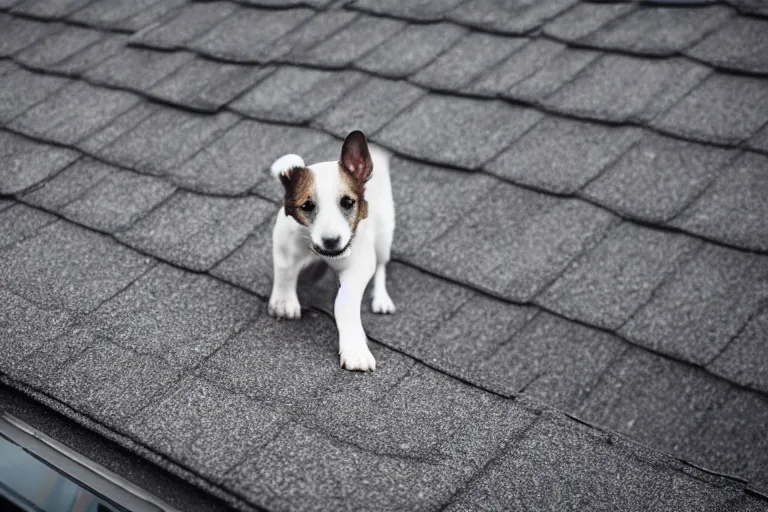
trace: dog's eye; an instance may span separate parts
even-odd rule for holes
[[[307,212],[312,212],[315,208],[315,204],[311,201],[307,201],[300,206],[300,207],[302,211]]]
[[[340,205],[345,209],[350,209],[354,206],[355,202],[354,200],[347,196],[343,196],[340,202]]]

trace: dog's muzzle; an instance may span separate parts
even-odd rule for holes
[[[350,245],[351,247],[352,237],[349,241],[343,248],[335,251],[329,251],[322,248],[313,243],[310,245],[310,249],[316,254],[323,257],[333,259],[339,259],[347,257],[351,252]]]

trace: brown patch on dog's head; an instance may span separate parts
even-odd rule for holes
[[[284,206],[285,214],[293,217],[296,221],[305,226],[309,225],[313,214],[314,207],[309,211],[302,205],[313,204],[311,201],[314,188],[314,183],[312,173],[309,168],[301,167],[294,167],[285,170],[280,175],[280,180],[284,188]]]
[[[344,194],[356,202],[350,215],[350,225],[353,233],[360,220],[367,218],[368,214],[368,206],[364,196],[365,184],[371,177],[373,169],[372,161],[364,134],[359,131],[353,131],[346,138],[343,144],[339,164],[341,171],[341,179],[344,189]]]

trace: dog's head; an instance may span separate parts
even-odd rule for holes
[[[367,217],[367,203],[364,196],[365,183],[371,177],[373,166],[371,157],[365,137],[361,131],[354,131],[348,135],[343,143],[340,160],[336,162],[326,162],[312,165],[308,167],[291,167],[281,172],[279,177],[285,191],[284,202],[285,214],[291,216],[299,223],[310,230],[310,248],[319,255],[332,258],[340,258],[348,255],[350,246],[359,222]]]

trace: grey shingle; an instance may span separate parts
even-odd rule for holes
[[[243,242],[250,231],[272,213],[274,206],[270,203],[254,197],[231,199],[207,197],[185,192],[177,192],[174,196],[126,231],[119,232],[116,236],[124,243],[155,255],[167,261],[193,270],[204,271],[209,269]]]
[[[441,23],[424,25],[418,24],[408,25],[398,36],[388,40],[356,62],[356,66],[367,71],[393,77],[405,77],[421,69],[453,45],[466,34],[467,30],[454,24]]]
[[[548,0],[533,2],[526,0],[507,0],[500,2],[493,0],[468,0],[460,4],[446,16],[457,22],[489,30],[512,34],[523,34],[537,28],[544,22],[560,13],[575,4],[578,0]]]
[[[139,10],[131,17],[116,21],[116,26],[125,30],[137,31],[157,22],[161,20],[169,13],[184,5],[184,0],[154,0],[150,6]],[[109,16],[109,13],[113,11],[107,6],[105,9],[105,16]],[[120,4],[121,8],[124,8],[123,3],[118,0],[111,0],[112,2]],[[103,23],[103,21],[96,21],[96,23]],[[90,3],[89,8],[95,5]],[[136,4],[133,1],[131,5]]]
[[[599,174],[607,166],[622,154],[641,137],[642,133],[639,129],[612,127],[551,117],[544,119],[495,159],[483,166],[492,173],[512,181],[555,192],[570,194],[574,193]]]
[[[664,130],[699,140],[733,144],[749,138],[754,133],[768,120],[768,87],[763,79],[717,73],[713,73],[700,85],[667,112],[651,124]]]
[[[37,235],[13,246],[0,251],[0,285],[42,307],[63,309],[79,312],[86,312],[95,308],[103,301],[117,293],[151,266],[149,259],[107,238],[66,222],[57,222],[40,230]]]
[[[34,43],[45,36],[53,34],[63,29],[61,25],[23,19],[0,13],[0,32],[4,35],[0,40],[0,57],[9,57]]]
[[[198,153],[191,159],[180,167],[171,169],[169,173],[175,181],[182,184],[186,187],[210,193],[233,194],[242,194],[263,180],[276,181],[269,173],[269,167],[276,158],[288,153],[296,153],[301,155],[312,148],[329,140],[329,136],[321,132],[308,128],[283,126],[244,120],[221,137]]]
[[[709,412],[702,423],[699,431],[692,436],[692,442],[696,445],[693,451],[702,464],[725,473],[743,475],[750,480],[755,488],[764,492],[768,487],[768,480],[764,469],[768,463],[768,433],[765,428],[768,417],[768,402],[764,396],[733,388],[723,401],[721,407]],[[764,502],[760,508],[766,507]]]
[[[564,49],[566,45],[544,39],[533,39],[513,54],[503,62],[499,63],[482,76],[464,88],[465,91],[476,94],[495,96],[506,92],[516,84],[542,69]]]
[[[60,370],[58,380],[48,383],[49,392],[75,409],[99,417],[101,422],[105,423],[118,430],[122,430],[126,420],[148,405],[178,379],[179,372],[154,357],[139,354],[106,342],[98,342]]]
[[[0,288],[0,300],[4,306],[0,310],[0,324],[4,325],[2,334],[3,349],[0,353],[0,363],[4,368],[4,372],[12,377],[18,378],[24,375],[26,368],[26,363],[34,352],[47,340],[54,339],[64,334],[70,328],[74,321],[73,315],[63,310],[51,307],[41,307],[5,289]]]
[[[85,76],[94,81],[116,87],[132,89],[143,92],[151,87],[193,59],[195,55],[185,52],[161,52],[145,49],[126,47],[121,51],[85,72]]]
[[[764,372],[768,365],[768,309],[763,308],[748,322],[740,333],[732,340],[718,357],[706,367],[712,371],[740,384],[764,391],[768,391],[768,373]]]
[[[597,30],[601,27],[634,11],[638,7],[632,3],[601,3],[581,2],[573,8],[546,24],[543,30],[545,34],[566,41],[578,41]]]
[[[710,188],[679,216],[670,223],[691,232],[738,246],[766,252],[768,248],[768,209],[768,157],[752,153],[746,153],[736,161],[727,166]]]
[[[310,164],[332,161],[338,161],[340,157],[343,140],[330,135],[327,141],[301,154],[306,163]],[[282,191],[282,187],[277,183],[278,188]],[[282,199],[282,193],[278,199]],[[274,178],[272,182],[276,182]]]
[[[265,120],[299,123],[307,122],[340,98],[345,92],[364,80],[365,76],[356,72],[332,72],[285,66],[279,69],[231,104],[231,108],[246,115]]]
[[[460,483],[446,469],[431,462],[378,455],[358,446],[335,439],[316,430],[296,425],[285,426],[276,438],[227,475],[225,485],[229,488],[242,490],[249,501],[267,509],[320,511],[325,510],[395,510],[434,509],[450,497],[452,490]]]
[[[72,26],[68,26],[63,30],[42,38],[36,43],[17,54],[14,58],[19,61],[31,67],[41,68],[45,69],[56,64],[61,61],[72,56],[101,39],[102,35],[100,31]]]
[[[402,21],[364,15],[357,18],[350,24],[339,30],[336,34],[306,51],[293,54],[291,59],[298,62],[324,66],[343,67],[360,58],[402,30],[406,25]]]
[[[270,56],[272,48],[272,42],[287,33],[295,29],[310,18],[314,11],[308,9],[266,10],[239,8],[233,15],[216,25],[210,31],[188,43],[189,47],[211,56],[245,62],[253,62],[266,60]]]
[[[524,44],[528,40],[524,38],[503,37],[481,33],[469,33],[448,50],[435,59],[431,64],[414,75],[410,80],[418,84],[432,89],[453,90],[458,90],[470,83],[473,79],[487,70],[491,69]]]
[[[100,130],[78,143],[77,147],[90,154],[97,154],[100,150],[116,140],[136,127],[144,120],[158,111],[161,107],[146,101],[141,101],[130,109],[118,116],[109,124]]]
[[[210,270],[210,274],[259,294],[264,297],[268,296],[271,291],[273,280],[272,253],[272,234],[274,226],[274,218],[269,217],[252,232],[248,236],[245,242],[223,260]],[[274,206],[276,212],[278,207]],[[276,189],[279,184],[275,184]]]
[[[37,349],[26,357],[16,368],[19,374],[18,378],[40,389],[50,389],[52,383],[56,382],[61,375],[62,367],[89,349],[98,344],[98,340],[94,335],[93,331],[83,327],[81,322],[76,322],[59,337],[44,339]]]
[[[759,14],[766,16],[768,16],[768,8],[762,0],[728,0],[728,3],[734,6],[742,12],[748,13]]]
[[[724,6],[698,7],[684,8],[676,6],[673,7],[649,7],[639,9],[609,23],[580,39],[581,43],[602,48],[607,48],[654,55],[672,55],[682,51],[692,45],[723,23],[732,14],[732,10]]]
[[[335,0],[240,0],[241,3],[248,5],[268,7],[278,7],[282,8],[300,6],[308,6],[318,8],[322,8],[327,6]]]
[[[671,273],[685,257],[699,247],[697,240],[687,236],[667,233],[629,223],[624,223],[611,231],[605,239],[581,259],[576,261],[553,285],[537,298],[537,302],[570,318],[575,318],[589,324],[616,330],[641,306],[650,299],[652,293],[667,275]]]
[[[379,344],[370,343],[377,360],[376,379],[368,379],[355,372],[336,371],[331,380],[325,383],[316,400],[316,406],[302,414],[301,418],[303,425],[333,434],[330,430],[340,426],[347,427],[349,419],[358,413],[360,420],[359,424],[370,425],[378,420],[371,418],[367,410],[372,408],[376,402],[383,399],[406,378],[416,372],[418,364],[415,360],[400,353],[382,348]],[[402,448],[391,443],[384,450],[402,454]]]
[[[26,239],[35,234],[39,229],[48,225],[57,220],[56,217],[45,212],[19,203],[0,211],[0,247],[9,246]]]
[[[234,12],[238,8],[233,2],[216,2],[194,3],[186,4],[178,10],[171,12],[157,24],[153,24],[131,37],[132,41],[142,45],[167,49],[180,48],[186,43],[209,30]]]
[[[571,82],[565,85],[544,102],[547,106],[574,115],[619,122],[628,121],[648,121],[666,111],[699,83],[710,73],[709,69],[680,58],[661,60],[651,60],[620,55],[605,55],[589,66]]]
[[[402,2],[398,0],[355,0],[351,5],[355,8],[362,10],[379,14],[385,14],[408,19],[437,21],[442,19],[444,15],[461,3],[463,0],[428,0],[417,2]]]
[[[565,200],[500,183],[470,212],[436,241],[425,247],[412,258],[429,268],[473,284],[519,302],[529,301],[540,289],[558,275],[576,257],[598,240],[616,219],[608,212],[578,200]],[[455,256],[459,254],[463,256],[459,262]]]
[[[83,194],[62,208],[62,214],[69,219],[100,231],[113,232],[126,229],[131,226],[134,221],[154,208],[174,192],[175,186],[156,178],[137,174],[131,171],[115,170]]]
[[[9,126],[26,134],[64,144],[72,145],[107,125],[116,117],[136,104],[140,99],[130,93],[94,87],[84,82],[76,81],[62,88],[12,121]]]
[[[567,48],[551,56],[545,54],[542,62],[538,63],[532,74],[515,85],[504,95],[513,99],[540,104],[548,97],[560,89],[567,83],[581,74],[584,69],[598,59],[601,54],[593,51]]]
[[[164,174],[170,169],[180,165],[196,153],[216,139],[237,122],[237,117],[230,113],[223,113],[212,116],[203,116],[168,108],[160,108],[155,113],[144,119],[131,130],[98,151],[99,156],[119,165],[154,174]]]
[[[418,369],[384,398],[393,414],[376,416],[374,407],[360,407],[355,403],[341,408],[335,422],[343,424],[334,432],[292,425],[232,473],[229,481],[249,490],[249,496],[262,506],[320,510],[340,508],[382,510],[432,509],[447,501],[455,488],[467,480],[473,470],[489,460],[489,451],[493,451],[524,430],[534,417],[530,411],[516,404],[479,394],[476,390],[451,381],[444,376]],[[356,441],[362,436],[358,424],[366,431],[380,433],[365,437],[365,442]],[[355,411],[365,419],[355,421]],[[302,467],[298,474],[294,467]]]
[[[266,304],[262,304],[261,315],[201,365],[198,371],[201,376],[228,389],[268,403],[283,404],[294,412],[308,411],[315,407],[326,383],[333,379],[336,373],[342,371],[338,366],[338,346],[333,321],[325,315],[311,311],[304,311],[300,321],[282,321],[265,315]]]
[[[727,469],[721,465],[715,467],[701,456],[704,452],[695,448],[701,427],[713,421],[738,422],[738,416],[727,418],[720,417],[720,404],[728,397],[730,385],[700,369],[678,364],[671,360],[637,349],[629,349],[607,372],[591,394],[576,412],[580,417],[632,437],[643,443],[651,443],[659,449],[685,457],[692,462],[723,471]]]
[[[532,413],[504,399],[493,396],[417,364],[402,380],[369,401],[353,406],[340,406],[334,414],[326,414],[321,427],[325,432],[358,446],[364,446],[374,453],[392,457],[431,461],[445,468],[453,480],[466,478],[482,467],[510,440],[514,438],[531,423],[534,417]],[[380,415],[379,407],[394,413]]]
[[[169,9],[168,2],[160,2],[157,0],[137,0],[130,2],[126,2],[119,0],[104,0],[99,2],[93,2],[69,16],[69,19],[86,24],[106,28],[127,28],[131,30],[137,30],[142,27],[134,23],[125,21],[147,10],[157,9],[157,3],[166,8],[165,13]],[[178,1],[174,5],[181,5]]]
[[[200,58],[195,58],[158,83],[147,92],[149,94],[169,102],[197,109],[209,111],[216,111],[267,76],[274,70],[270,67],[243,66],[219,63],[214,61]]]
[[[87,47],[81,51],[55,64],[50,65],[48,69],[71,75],[79,75],[113,55],[124,47],[127,40],[127,36],[110,33],[103,35],[99,41]]]
[[[443,323],[450,320],[461,305],[477,295],[476,293],[443,280],[431,277],[420,271],[395,262],[388,267],[388,287],[391,296],[396,305],[400,305],[396,315],[375,315],[370,312],[370,302],[366,300],[362,307],[364,314],[363,325],[371,336],[408,353],[429,354],[431,350],[430,346],[436,343],[434,335]]]
[[[768,20],[762,19],[752,19],[739,16],[734,16],[720,29],[689,50],[687,54],[701,60],[720,67],[742,71],[761,73],[768,73],[768,42],[765,35],[768,31]]]
[[[0,77],[13,72],[19,69],[19,68],[13,61],[9,60],[0,60]]]
[[[434,339],[420,349],[416,346],[414,352],[423,354],[425,359],[460,375],[469,377],[473,382],[481,382],[487,385],[488,381],[481,379],[477,367],[482,364],[483,359],[493,354],[504,344],[536,314],[537,308],[514,305],[480,295],[475,295],[466,302],[446,321],[442,323],[435,332]],[[406,302],[404,306],[411,308]]]
[[[423,89],[402,81],[396,81],[372,77],[366,82],[349,91],[344,95],[326,111],[313,121],[313,125],[317,126],[339,137],[344,137],[354,129],[363,131],[366,135],[371,136],[390,121],[398,114],[426,93]]]
[[[509,394],[526,393],[556,407],[570,410],[582,401],[596,384],[601,374],[627,347],[620,339],[607,333],[576,324],[567,320],[542,312],[529,322],[496,350],[488,353],[481,359],[468,367],[473,380],[499,392]]]
[[[14,194],[28,188],[62,169],[77,159],[80,155],[75,151],[69,149],[52,146],[31,141],[23,137],[0,130],[0,194]]]
[[[36,17],[47,19],[52,19],[63,18],[88,4],[90,0],[54,0],[41,2],[36,0],[24,0],[13,7],[12,11]]]
[[[173,390],[159,401],[144,409],[139,416],[128,424],[128,430],[145,440],[157,449],[185,465],[201,468],[203,475],[214,481],[221,481],[226,472],[273,437],[284,421],[276,409],[248,399],[240,395],[221,390],[212,384],[196,378],[184,378]]]
[[[533,110],[514,106],[496,101],[488,101],[429,94],[418,101],[409,109],[398,116],[377,135],[376,140],[396,150],[415,157],[438,163],[444,163],[474,169],[493,157],[519,137],[541,118],[541,114]]]
[[[484,202],[492,189],[497,185],[496,180],[484,175],[466,173],[401,159],[393,158],[390,170],[394,201],[396,205],[397,226],[393,246],[394,253],[400,255],[411,255],[430,245],[478,205]],[[439,201],[423,201],[425,197],[439,198]]]
[[[768,266],[765,262],[766,257],[736,251],[707,244],[699,255],[669,279],[653,295],[653,299],[635,314],[620,331],[628,338],[642,345],[701,364],[708,363],[741,329],[760,301],[768,297]]]
[[[56,91],[70,83],[68,79],[34,73],[20,68],[10,73],[0,76],[0,123],[5,123],[24,112]]]
[[[587,186],[581,193],[585,196],[621,214],[655,223],[662,223],[674,217],[707,187],[722,168],[737,156],[736,152],[679,140],[652,133],[645,132],[641,141],[622,156],[601,175]]]
[[[544,414],[517,442],[481,475],[460,492],[445,510],[452,512],[475,510],[579,510],[586,506],[591,510],[606,511],[619,509],[628,511],[675,510],[690,512],[701,510],[726,508],[742,492],[735,486],[721,487],[707,483],[705,474],[699,472],[694,478],[678,470],[667,461],[659,461],[659,455],[616,438],[611,438],[588,427],[551,414]]]
[[[109,174],[115,172],[115,168],[110,165],[99,162],[88,157],[84,157],[70,165],[55,176],[27,192],[21,196],[24,202],[58,212],[69,203],[81,196],[84,192],[94,186],[103,178]]]
[[[766,125],[750,139],[747,143],[748,147],[762,152],[768,154],[768,122]]]
[[[161,263],[154,268],[121,294],[107,302],[89,316],[88,322],[98,337],[124,347],[162,359],[172,366],[182,368],[190,368],[204,360],[222,346],[263,309],[263,303],[249,294],[210,277],[180,270]]]
[[[290,31],[269,45],[267,52],[270,59],[277,59],[290,62],[292,53],[302,54],[341,30],[356,18],[359,14],[345,10],[333,9],[331,10],[318,12],[308,21]]]
[[[398,309],[396,316],[403,317],[393,321],[382,316],[369,313],[367,303],[363,307],[365,325],[371,335],[403,349],[408,353],[450,372],[486,386],[492,384],[480,370],[484,365],[484,360],[490,357],[533,317],[537,308],[517,306],[474,293],[468,294],[461,290],[460,285],[452,284],[396,263],[388,267],[389,288]],[[444,305],[442,311],[426,306],[422,299],[436,301],[443,293],[456,303]]]

